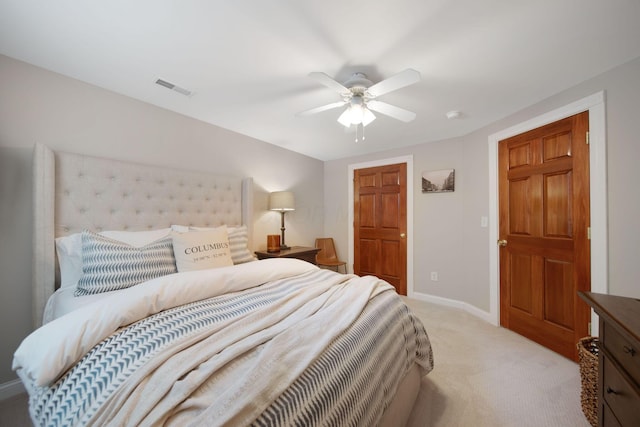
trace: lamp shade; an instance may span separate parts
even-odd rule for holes
[[[283,212],[286,211],[291,211],[295,210],[295,205],[294,194],[289,191],[270,192],[269,199],[269,209],[271,210]]]

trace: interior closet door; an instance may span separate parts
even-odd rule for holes
[[[502,325],[572,359],[577,359],[577,340],[588,334],[589,308],[578,297],[577,290],[590,290],[589,199],[589,176],[588,111],[499,142],[498,153],[499,160],[500,282],[500,320]]]
[[[407,243],[406,236],[407,224],[406,163],[397,164],[354,170],[354,273],[360,275],[374,275],[392,284],[400,295],[407,295]]]

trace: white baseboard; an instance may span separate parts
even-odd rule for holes
[[[483,320],[496,326],[497,326],[493,320],[493,317],[490,313],[480,309],[468,303],[456,300],[426,294],[417,292],[413,292],[407,297],[427,302],[460,309]]]
[[[26,390],[22,382],[18,379],[0,384],[0,400],[4,400],[19,394],[26,392]]]

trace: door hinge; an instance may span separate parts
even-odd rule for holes
[[[590,321],[588,324],[588,335],[591,336],[592,334],[592,324]]]
[[[588,130],[586,133],[586,144],[589,145],[590,143],[590,134]]]
[[[587,227],[587,239],[590,240],[591,240],[591,227]]]

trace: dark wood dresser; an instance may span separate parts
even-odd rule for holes
[[[624,297],[586,292],[579,292],[580,296],[592,307],[599,316],[599,341],[598,420],[599,426],[640,426],[640,300]]]

